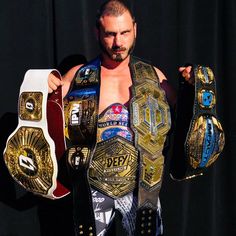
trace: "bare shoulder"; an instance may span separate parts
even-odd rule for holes
[[[82,64],[75,66],[70,69],[63,77],[63,80],[66,81],[72,81],[74,77],[75,74],[80,67],[84,65]]]
[[[155,67],[154,68],[159,78],[161,84],[163,80],[167,80],[166,76],[165,76],[161,70]]]
[[[76,72],[77,72],[77,70],[84,64],[81,64],[73,67],[63,76],[62,81],[63,79],[63,83],[62,92],[64,98],[68,92],[74,77]]]

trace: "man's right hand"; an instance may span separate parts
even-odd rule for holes
[[[67,73],[62,76],[62,80],[59,78],[57,73],[54,74],[53,72],[49,75],[48,80],[48,93],[52,93],[54,91],[60,86],[62,86],[62,94],[63,98],[66,96],[70,88],[70,86],[77,71],[82,65],[83,64],[75,66],[74,67],[70,69]]]
[[[58,87],[63,85],[63,81],[61,80],[60,79],[57,74],[51,73],[50,74],[48,78],[48,93],[51,93],[57,89]]]

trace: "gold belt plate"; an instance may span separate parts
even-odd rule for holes
[[[143,158],[142,166],[143,164],[142,173],[142,184],[146,189],[150,189],[157,185],[157,184],[161,183],[162,176],[164,168],[164,156],[162,155],[155,159],[156,160],[151,160],[150,157],[149,157],[144,154],[142,160]]]
[[[28,190],[36,193],[45,195],[53,184],[52,181],[54,171],[53,164],[50,154],[50,149],[49,145],[44,136],[42,129],[38,128],[24,127],[20,127],[16,133],[11,137],[7,144],[6,150],[4,155],[4,159],[9,171],[15,180]]]
[[[97,144],[97,147],[91,163],[91,166],[89,170],[89,176],[91,185],[108,195],[114,198],[120,197],[132,191],[135,187],[136,183],[136,179],[138,160],[138,153],[133,145],[128,141],[121,137],[117,136],[115,137]]]
[[[95,96],[92,96],[88,99],[83,99],[73,100],[74,98],[72,97],[68,99],[68,98],[64,100],[65,108],[64,113],[65,111],[65,135],[67,139],[71,141],[74,145],[88,142],[94,135],[95,130],[94,130],[97,119],[97,102]],[[68,100],[72,98],[72,101]]]
[[[136,132],[137,136],[137,144],[143,149],[149,153],[153,156],[162,151],[166,137],[166,135],[170,128],[170,117],[169,106],[166,101],[164,91],[153,83],[149,82],[145,82],[140,84],[135,87],[135,92],[136,96],[133,98],[132,105],[133,127]]]
[[[196,71],[195,77],[199,78],[199,80],[203,83],[201,84],[207,85],[212,84],[213,81],[214,83],[215,77],[214,79],[214,75],[212,71],[209,67],[204,67],[206,70],[206,72],[205,72],[202,70],[203,68],[203,66],[198,66],[197,70]],[[208,74],[205,74],[206,73]]]
[[[23,120],[36,121],[40,121],[42,118],[42,111],[41,107],[42,107],[43,94],[40,92],[24,92],[20,95],[19,104],[19,110],[20,118]]]
[[[216,88],[215,79],[212,71],[209,67],[197,66],[194,68],[195,82],[195,94],[194,113],[185,143],[185,151],[188,158],[190,164],[193,169],[202,168],[202,169],[209,166],[215,162],[219,155],[222,151],[225,143],[224,132],[220,122],[217,118],[216,109]]]
[[[201,162],[204,161],[204,154],[206,155],[210,153],[211,153],[210,157],[205,166],[207,167],[211,165],[217,159],[219,155],[222,151],[224,146],[224,134],[223,129],[219,121],[214,117],[213,116],[210,118],[206,116],[200,116],[199,118],[195,120],[191,130],[189,140],[187,141],[188,153],[189,151],[190,164],[194,169],[198,168]],[[209,129],[209,125],[211,125],[210,128],[215,130],[213,133],[215,137],[216,140],[213,139],[211,130],[207,132],[207,129]],[[211,119],[212,124],[208,124],[207,120]],[[211,152],[211,147],[215,147],[214,148]],[[205,146],[204,143],[204,139],[205,141]],[[203,151],[205,148],[205,152]]]

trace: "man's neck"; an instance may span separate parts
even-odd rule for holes
[[[130,56],[127,57],[127,58],[120,62],[118,62],[104,55],[102,55],[101,58],[101,64],[105,69],[110,70],[123,70],[123,69],[128,67],[130,59]]]

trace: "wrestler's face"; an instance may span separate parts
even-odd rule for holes
[[[129,56],[133,49],[135,44],[136,34],[136,23],[134,23],[132,18],[128,11],[125,11],[122,15],[118,16],[110,16],[104,15],[100,20],[100,26],[98,30],[98,37],[99,43],[104,57],[108,56],[111,59],[115,61],[120,62],[124,60]]]

